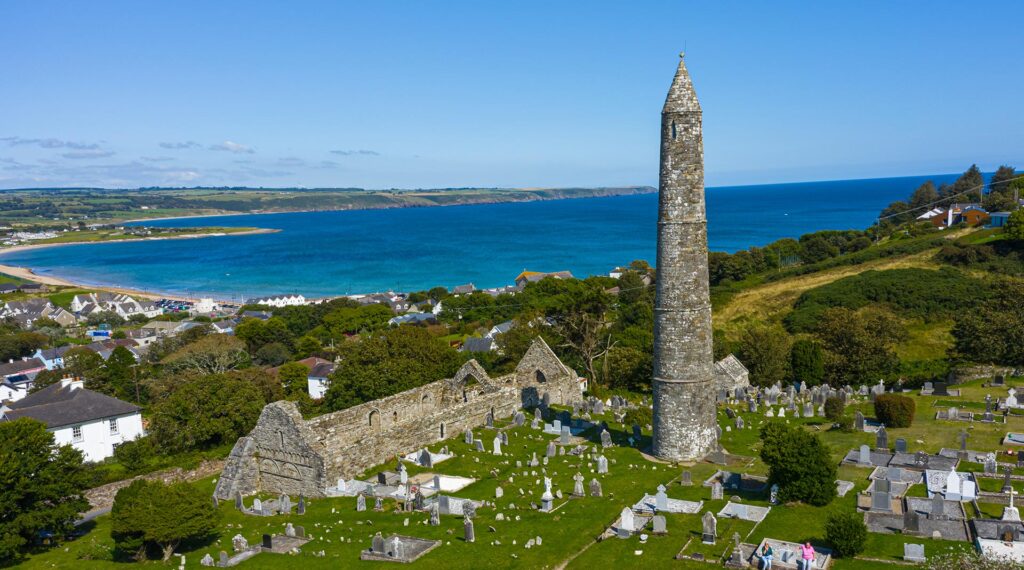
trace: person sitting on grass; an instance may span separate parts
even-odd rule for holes
[[[768,542],[766,541],[762,548],[761,553],[761,558],[763,563],[762,570],[771,570],[773,557],[773,550]]]

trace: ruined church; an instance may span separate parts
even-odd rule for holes
[[[229,456],[214,493],[215,498],[226,500],[261,492],[319,497],[340,478],[353,478],[365,470],[472,428],[487,424],[488,419],[508,417],[522,408],[553,404],[569,404],[582,399],[579,379],[574,371],[562,363],[543,340],[537,338],[511,374],[492,379],[474,359],[463,365],[455,376],[351,408],[304,420],[294,402],[280,401],[265,406],[253,431],[237,441]]]

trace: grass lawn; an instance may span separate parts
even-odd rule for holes
[[[588,460],[568,455],[552,458],[546,470],[564,496],[551,514],[530,509],[542,493],[542,468],[516,467],[516,461],[527,462],[534,452],[542,458],[548,441],[556,438],[525,426],[508,430],[511,440],[504,456],[475,453],[459,434],[445,442],[457,456],[434,467],[432,472],[477,478],[476,482],[453,495],[480,500],[493,500],[499,484],[505,492],[495,508],[481,507],[475,520],[477,543],[464,543],[461,517],[442,516],[439,528],[425,525],[427,514],[396,512],[397,503],[385,500],[385,512],[355,512],[355,498],[309,499],[307,514],[261,518],[243,515],[227,502],[219,506],[223,518],[218,535],[208,544],[182,545],[188,568],[197,568],[203,554],[229,550],[232,536],[241,534],[254,544],[264,532],[282,532],[286,522],[303,525],[313,540],[296,556],[262,554],[244,563],[243,568],[327,568],[373,566],[358,560],[360,550],[367,548],[374,533],[399,533],[442,540],[442,545],[417,562],[417,567],[454,569],[471,568],[603,568],[608,567],[709,568],[705,562],[675,559],[675,555],[700,553],[706,559],[717,560],[728,555],[734,533],[739,533],[744,542],[757,544],[764,537],[797,542],[809,539],[824,547],[824,524],[830,512],[854,509],[858,493],[867,489],[870,469],[841,465],[837,477],[854,482],[854,490],[824,507],[796,504],[776,505],[760,524],[722,518],[718,523],[719,538],[714,546],[700,543],[701,517],[706,510],[717,513],[727,501],[710,501],[710,489],[701,484],[721,467],[707,463],[687,467],[653,462],[624,443],[631,432],[607,415],[617,446],[603,451],[609,459],[609,473],[598,476]],[[738,458],[726,469],[764,475],[767,468],[759,458],[759,427],[769,420],[799,424],[821,436],[838,464],[846,452],[864,443],[874,445],[875,434],[837,431],[821,418],[765,418],[763,405],[757,413],[739,412],[747,427],[738,431],[723,409],[718,412],[723,445]],[[918,404],[913,426],[889,430],[889,442],[906,437],[910,451],[958,448],[957,435],[964,428],[970,433],[969,448],[979,451],[995,451],[1005,430],[1024,431],[1024,418],[1010,417],[1008,425],[934,421],[934,397],[909,394]],[[669,497],[705,502],[700,514],[667,514],[668,536],[650,536],[643,544],[639,538],[596,540],[617,517],[622,508],[637,502],[645,492],[653,494],[659,484],[667,485]],[[109,516],[102,516],[84,537],[27,558],[25,568],[106,568],[124,566],[112,561]],[[865,551],[855,559],[836,560],[836,570],[892,568],[902,560],[904,542],[924,543],[928,555],[967,544],[898,535],[870,534]],[[576,471],[602,482],[604,497],[569,499]],[[962,402],[981,401],[986,393],[1001,394],[1003,389],[985,388],[979,380],[961,386],[961,397],[941,399]],[[743,503],[768,507],[764,494],[742,493]],[[874,416],[870,402],[855,402],[847,413],[859,408],[868,418]],[[981,503],[982,514],[999,517],[1002,506]],[[678,483],[683,469],[691,471],[693,486],[683,486]],[[525,549],[526,541],[541,535],[543,546]],[[592,445],[600,445],[596,429],[584,434]],[[481,427],[474,435],[488,443],[493,436]],[[215,483],[212,478],[197,483],[211,493]],[[924,485],[911,487],[911,496],[923,495]],[[412,465],[409,476],[425,471]],[[650,434],[645,432],[642,445],[648,444]],[[1010,385],[1020,384],[1022,379],[1009,379]],[[987,489],[991,481],[983,480],[982,489]],[[506,520],[496,521],[498,511]],[[313,556],[322,549],[324,558]]]

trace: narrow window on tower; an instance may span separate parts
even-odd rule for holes
[[[673,120],[671,127],[671,136],[672,140],[675,140],[677,136],[677,129],[676,124]]]

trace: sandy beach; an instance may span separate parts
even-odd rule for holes
[[[100,286],[78,283],[58,277],[38,275],[31,268],[4,264],[0,264],[0,272],[14,277],[51,286],[63,286],[120,293],[150,299],[196,300],[185,296],[155,292],[137,289],[112,286]],[[281,230],[259,228],[240,232],[225,233],[221,232],[202,234],[185,234],[174,236],[168,236],[102,241],[87,241],[20,245],[7,248],[0,249],[0,260],[4,254],[22,251],[73,245],[96,245],[114,243],[190,239],[197,239],[211,237],[221,237],[273,233]],[[227,299],[214,299],[219,302],[232,303]]]

